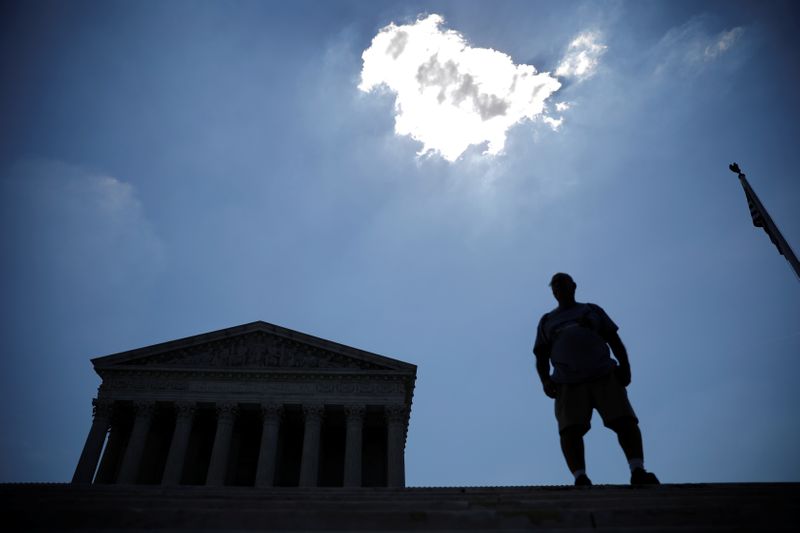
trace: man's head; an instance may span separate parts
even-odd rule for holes
[[[556,273],[552,278],[550,284],[553,294],[560,305],[567,305],[575,302],[575,292],[577,285],[569,274],[563,273]]]

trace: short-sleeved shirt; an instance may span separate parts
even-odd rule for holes
[[[558,383],[577,383],[591,380],[606,374],[617,365],[612,358],[606,339],[616,332],[618,328],[601,307],[591,303],[577,303],[568,309],[557,308],[543,316],[538,325],[536,339],[533,350],[538,358],[549,358],[554,370],[551,379]]]

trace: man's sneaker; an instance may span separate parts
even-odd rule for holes
[[[642,468],[637,468],[633,470],[630,481],[631,485],[659,485],[660,483],[656,476],[652,472],[648,472]]]
[[[586,474],[580,474],[575,480],[574,486],[592,486],[592,482],[591,481]]]

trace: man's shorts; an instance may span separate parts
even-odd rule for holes
[[[617,380],[615,371],[611,371],[606,375],[588,382],[569,384],[558,384],[558,392],[555,402],[555,412],[560,432],[571,426],[581,426],[586,432],[591,427],[590,423],[593,409],[597,409],[606,427],[618,418],[631,417],[638,423],[636,415],[628,399],[626,389]]]

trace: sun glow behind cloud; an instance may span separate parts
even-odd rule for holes
[[[363,66],[359,89],[367,93],[382,85],[396,93],[395,110],[395,133],[406,135],[424,144],[418,155],[437,153],[450,162],[457,160],[471,145],[486,145],[485,154],[495,155],[503,150],[509,128],[520,122],[540,117],[556,130],[563,120],[546,116],[546,100],[561,87],[561,83],[548,72],[539,73],[532,65],[516,65],[508,55],[492,49],[471,47],[459,32],[440,28],[445,20],[439,15],[433,14],[412,24],[398,26],[393,23],[381,29],[363,55]]]

